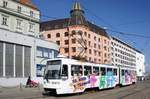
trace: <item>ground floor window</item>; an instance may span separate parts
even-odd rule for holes
[[[3,75],[3,44],[4,43],[0,42],[0,77],[4,76]]]

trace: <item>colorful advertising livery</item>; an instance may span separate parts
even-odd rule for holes
[[[86,62],[81,62],[76,60],[64,58],[59,58],[55,59],[52,59],[47,61],[47,64],[45,72],[44,80],[44,84],[43,86],[45,91],[52,91],[57,93],[55,94],[69,94],[83,92],[86,90],[84,89],[93,88],[99,88],[100,90],[103,89],[112,88],[116,86],[117,85],[123,85],[123,86],[131,84],[136,82],[136,76],[135,69],[131,68],[122,68],[115,66],[99,64],[90,63]]]

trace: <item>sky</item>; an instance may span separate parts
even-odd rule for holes
[[[85,16],[87,20],[101,27],[108,29],[107,33],[116,37],[117,37],[133,46],[134,47],[142,52],[145,56],[146,70],[150,72],[150,0],[32,0],[35,5],[37,6],[41,13],[41,21],[44,21],[58,19],[70,17],[70,11],[74,2],[76,1],[80,2],[82,7],[85,12]],[[109,30],[117,31],[119,32],[113,32]],[[123,31],[123,34],[118,33]],[[134,36],[136,35],[143,35],[141,36]],[[132,34],[134,35],[129,35]]]

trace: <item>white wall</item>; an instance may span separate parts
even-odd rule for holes
[[[42,58],[40,58],[36,57],[36,47],[38,46],[51,49],[54,49],[58,51],[59,49],[58,45],[56,43],[52,42],[50,42],[36,38],[32,37],[22,34],[17,33],[3,29],[0,29],[0,41],[1,41],[17,44],[28,46],[32,47],[31,48],[31,78],[36,81],[40,83],[42,83],[42,78],[40,77],[36,77],[36,64],[37,64],[42,60],[44,59]],[[0,78],[0,85],[3,86],[16,86],[20,84],[20,83],[25,84],[26,84],[26,82],[27,78],[9,78],[4,77]]]
[[[141,53],[137,52],[136,55],[136,66],[137,76],[144,76],[145,70],[145,63],[144,65],[145,61],[145,56]]]
[[[36,38],[39,34],[39,25],[40,13],[39,11],[23,5],[19,3],[9,0],[5,0],[8,1],[8,6],[5,8],[1,7],[3,3],[3,0],[0,0],[0,23],[2,23],[2,15],[4,15],[8,17],[8,26],[5,26],[0,24],[0,28],[4,28],[12,31],[19,32],[26,34],[36,36]],[[22,30],[20,30],[16,28],[17,26],[17,19],[21,20],[22,21],[21,23],[22,27],[21,25]],[[33,23],[34,25],[34,30],[33,32],[29,31],[30,24],[28,23]],[[17,12],[17,7],[20,6],[21,6],[22,11],[21,13]],[[32,18],[30,15],[30,11],[33,11],[34,14]]]
[[[115,65],[116,64],[118,64],[122,66],[135,67],[136,65],[136,51],[130,47],[129,46],[131,45],[127,46],[128,44],[122,41],[124,43],[119,42],[116,40],[111,38],[111,48],[112,46],[111,51],[111,59],[113,59],[111,63]],[[124,61],[130,63],[130,64],[125,63],[121,63],[121,61]],[[133,57],[129,56],[129,54],[133,56],[135,57]],[[119,40],[118,37],[117,39]],[[116,55],[117,53],[117,57]],[[133,65],[130,65],[131,64]]]

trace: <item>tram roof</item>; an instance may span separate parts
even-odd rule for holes
[[[64,58],[60,57],[57,57],[59,58],[48,59],[51,60],[62,60],[63,63],[70,64],[70,63],[75,64],[79,64],[83,65],[82,64],[87,65],[91,66],[89,65],[95,66],[99,66],[99,65],[103,67],[103,66],[106,67],[114,67],[114,68],[118,66],[113,66],[109,64],[100,64],[87,62],[73,59],[67,58],[62,57]]]

